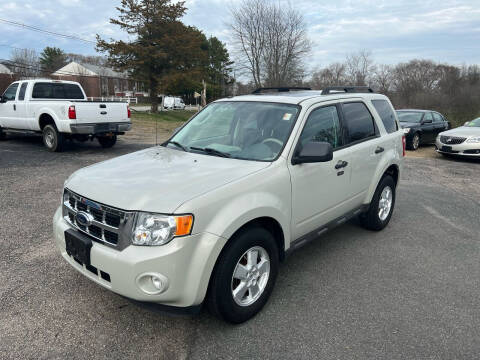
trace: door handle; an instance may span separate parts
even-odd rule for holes
[[[375,151],[375,154],[378,154],[383,152],[385,150],[383,149],[385,148],[378,146]]]
[[[14,104],[13,107],[14,111],[16,111],[16,104]]]
[[[348,162],[340,160],[335,166],[335,169],[338,170],[342,168],[346,168],[344,167],[348,166]]]

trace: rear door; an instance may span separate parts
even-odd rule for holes
[[[0,126],[7,128],[11,128],[14,122],[16,107],[15,100],[16,102],[16,95],[18,91],[19,87],[19,83],[13,83],[6,90],[3,95],[5,103],[0,103]]]
[[[20,87],[16,102],[16,106],[15,117],[12,123],[12,128],[24,129],[28,130],[31,129],[31,120],[28,116],[27,109],[26,95],[28,86],[28,82],[24,82],[20,84]]]
[[[373,178],[381,156],[385,154],[387,144],[385,139],[380,136],[380,131],[375,121],[371,110],[365,101],[358,100],[353,101],[347,101],[342,104],[342,108],[346,131],[346,144],[351,160],[350,164],[351,176],[349,190],[349,195],[355,207],[362,205]]]
[[[448,130],[448,124],[441,114],[434,112],[433,111],[434,131],[434,138],[436,138],[436,137],[440,132]]]
[[[421,128],[422,130],[421,143],[432,143],[435,139],[436,138],[435,125],[433,121],[433,116],[431,112],[426,112],[423,117],[422,122]]]

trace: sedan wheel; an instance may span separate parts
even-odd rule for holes
[[[417,134],[415,134],[412,140],[412,146],[413,150],[417,150],[419,146],[420,142],[420,136]]]

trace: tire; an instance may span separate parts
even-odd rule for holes
[[[59,133],[54,125],[48,124],[43,129],[43,142],[45,146],[49,151],[54,152],[58,152],[62,151],[65,140],[63,134]]]
[[[102,148],[109,148],[113,147],[116,143],[117,139],[117,135],[112,135],[114,136],[104,136],[98,137],[98,141]]]
[[[0,128],[0,141],[5,140],[7,136],[5,132],[3,131],[1,127]]]
[[[417,133],[415,133],[411,140],[407,143],[407,146],[409,150],[411,150],[415,151],[418,149],[420,142],[420,135]]]
[[[391,176],[387,175],[382,178],[375,192],[367,212],[360,216],[362,226],[369,230],[378,231],[383,230],[388,224],[393,213],[396,197],[396,187],[395,182]],[[388,201],[388,188],[390,191],[390,201]],[[381,209],[382,206],[383,212]]]
[[[230,240],[220,256],[211,277],[209,289],[207,296],[207,305],[211,313],[222,319],[231,323],[242,323],[253,317],[263,308],[271,294],[277,277],[279,260],[278,249],[274,238],[270,232],[260,227],[251,227],[243,231]],[[253,272],[251,265],[258,261],[259,268],[253,267]],[[239,295],[236,300],[233,294],[235,289]],[[258,254],[255,260],[255,250]]]

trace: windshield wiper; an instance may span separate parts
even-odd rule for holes
[[[191,147],[190,148],[191,150],[195,150],[204,152],[205,153],[221,157],[229,158],[232,156],[228,153],[224,152],[211,148],[210,148]]]
[[[187,147],[183,145],[176,141],[167,141],[165,144],[165,145],[170,144],[174,145],[180,148],[184,151],[187,152],[189,151]]]

